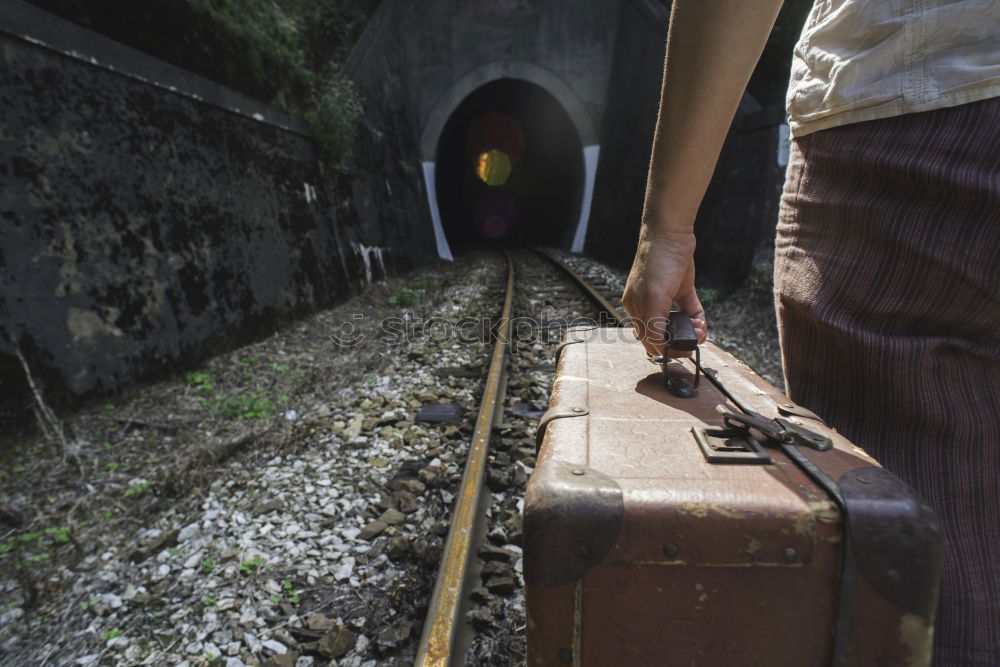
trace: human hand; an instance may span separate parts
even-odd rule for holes
[[[669,232],[657,235],[649,234],[644,228],[622,298],[622,305],[632,320],[636,336],[642,343],[648,353],[655,355],[663,354],[667,321],[672,302],[676,302],[682,311],[689,315],[695,328],[699,345],[707,339],[707,325],[705,313],[694,287],[695,270],[693,257],[695,246],[694,232]],[[669,356],[687,356],[691,353],[671,351]]]

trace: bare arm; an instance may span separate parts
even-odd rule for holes
[[[659,114],[653,145],[639,243],[623,297],[623,306],[636,323],[637,333],[649,353],[660,354],[664,342],[661,327],[645,325],[657,318],[664,318],[673,300],[694,319],[701,343],[707,334],[706,316],[694,288],[694,219],[710,180],[735,111],[755,65],[760,56],[783,0],[674,0],[670,23]]]

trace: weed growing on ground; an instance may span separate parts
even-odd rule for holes
[[[57,526],[44,529],[45,534],[52,538],[56,543],[66,543],[70,542],[70,531],[69,527],[63,526]]]
[[[262,564],[262,560],[259,555],[255,555],[250,559],[246,561],[242,561],[240,564],[240,572],[245,575],[253,574]]]
[[[218,409],[225,416],[231,418],[254,419],[264,419],[271,416],[275,410],[274,402],[268,398],[256,393],[245,395],[229,397],[219,402]]]
[[[282,592],[291,604],[297,604],[300,602],[299,591],[294,588],[291,580],[287,579],[282,581]]]
[[[204,395],[211,395],[215,389],[211,378],[209,374],[204,372],[192,372],[187,374],[186,379],[189,385],[193,387],[197,393]]]
[[[389,297],[388,303],[392,305],[409,306],[414,305],[418,300],[418,292],[405,286],[399,289],[395,294]]]
[[[141,496],[149,489],[150,483],[146,480],[141,482],[137,482],[129,486],[124,493],[124,497],[128,498]]]
[[[226,418],[263,419],[270,417],[275,411],[274,401],[260,393],[251,393],[223,398],[215,397],[216,387],[209,373],[199,371],[186,374],[186,381],[199,396],[199,402],[204,407],[213,409]],[[255,355],[246,355],[240,362],[245,380],[250,379],[260,366],[260,358]],[[287,371],[287,367],[272,362],[271,368],[280,372]],[[287,401],[287,396],[283,394],[278,397],[281,403]],[[150,435],[154,437],[159,434],[155,431]]]

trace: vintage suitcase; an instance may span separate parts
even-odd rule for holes
[[[928,665],[942,551],[936,518],[908,487],[807,410],[795,405],[744,365],[712,344],[700,346],[701,374],[695,397],[679,398],[667,391],[660,367],[650,363],[629,329],[573,329],[562,346],[549,409],[539,425],[540,453],[526,493],[524,509],[524,559],[528,620],[528,664],[595,667],[653,665],[703,666]],[[668,369],[694,383],[692,360],[669,362]]]

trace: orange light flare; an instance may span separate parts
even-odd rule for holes
[[[476,167],[476,174],[486,184],[492,186],[499,186],[504,184],[508,179],[512,170],[510,158],[505,152],[496,149],[492,149],[479,154]]]

